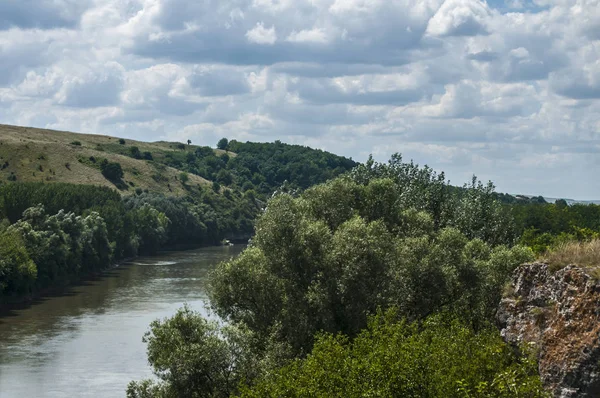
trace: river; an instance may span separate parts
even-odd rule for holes
[[[0,398],[46,397],[124,397],[128,381],[150,377],[152,373],[146,358],[146,346],[141,340],[151,321],[171,315],[186,302],[194,309],[206,313],[204,306],[206,299],[204,287],[207,273],[219,262],[239,254],[244,246],[203,248],[189,251],[164,253],[158,256],[137,259],[106,272],[103,276],[70,289],[66,294],[56,297],[45,298],[23,310],[15,310],[0,318]]]

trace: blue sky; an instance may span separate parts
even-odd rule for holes
[[[145,140],[191,140],[197,144],[213,145],[222,137],[265,142],[276,140],[321,148],[362,161],[371,153],[382,162],[394,152],[446,172],[452,183],[461,184],[474,175],[494,181],[500,191],[582,199],[600,199],[600,185],[596,182],[600,156],[600,0],[420,0],[1,0],[0,9],[0,122],[5,123],[121,136]]]

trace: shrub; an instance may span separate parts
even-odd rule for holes
[[[185,172],[181,172],[183,173],[180,173],[179,178],[182,184],[185,185],[189,180],[189,174]]]
[[[80,146],[82,145],[80,141],[74,141],[70,143],[72,144],[70,145],[76,146]]]
[[[124,175],[124,173],[120,164],[116,162],[110,162],[105,159],[101,165],[101,170],[104,177],[113,182],[116,182],[122,179]]]
[[[542,386],[534,360],[518,358],[513,351],[492,328],[476,333],[459,321],[446,320],[441,316],[432,316],[421,325],[395,321],[394,316],[379,315],[371,320],[368,327],[353,342],[341,335],[320,335],[311,354],[305,359],[295,361],[276,372],[270,374],[252,387],[243,389],[241,397],[297,397],[301,396],[322,397],[469,397],[522,398],[549,397]]]
[[[126,143],[127,142],[123,139],[119,139],[119,144],[121,145],[125,145]]]
[[[136,159],[140,159],[142,158],[142,154],[138,147],[136,146],[132,146],[134,147],[130,147],[129,152],[130,152],[130,156]]]

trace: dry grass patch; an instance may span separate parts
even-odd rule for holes
[[[568,265],[577,265],[583,267],[600,267],[600,240],[596,239],[588,242],[580,242],[574,241],[564,242],[559,244],[542,255],[541,260],[549,265],[550,269],[554,271],[562,268]]]
[[[168,143],[147,143],[129,140],[125,146],[118,144],[119,138],[99,135],[90,135],[5,125],[0,125],[0,183],[14,179],[21,182],[42,182],[46,183],[59,182],[96,185],[118,189],[113,183],[107,180],[93,162],[86,162],[81,160],[93,158],[99,162],[104,159],[121,164],[125,174],[120,192],[124,195],[131,194],[137,189],[159,192],[168,195],[182,196],[197,190],[199,186],[209,186],[210,182],[199,176],[190,174],[186,185],[182,184],[179,177],[181,172],[175,168],[159,165],[125,155],[114,149],[127,153],[131,145],[138,146],[140,150],[161,153],[176,150],[170,148]],[[160,174],[159,180],[152,177]],[[81,145],[71,145],[77,141]]]

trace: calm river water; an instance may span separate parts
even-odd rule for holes
[[[147,362],[145,345],[141,340],[151,321],[171,315],[186,302],[193,308],[204,313],[205,292],[204,285],[207,273],[219,262],[239,254],[244,246],[206,248],[190,251],[167,253],[154,257],[137,259],[107,272],[105,276],[73,288],[64,296],[47,298],[27,309],[14,311],[0,318],[0,398],[48,397],[124,397],[127,382],[151,376],[151,370]]]

